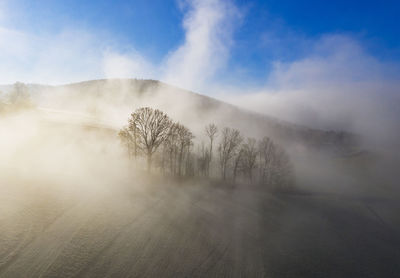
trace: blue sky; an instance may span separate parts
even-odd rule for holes
[[[231,69],[235,72],[223,71],[219,77],[229,79],[230,74],[236,77],[239,71],[241,76],[250,82],[258,83],[263,81],[271,70],[272,63],[276,61],[289,62],[303,57],[309,54],[310,44],[327,34],[343,34],[359,41],[365,51],[382,60],[398,60],[400,56],[400,24],[396,18],[400,10],[400,5],[393,1],[387,1],[383,4],[379,1],[323,1],[307,0],[299,1],[279,0],[252,1],[237,0],[231,1],[241,14],[233,20],[235,25],[231,36],[234,43],[229,48],[229,57],[225,63],[227,69]],[[75,0],[64,1],[44,0],[35,1],[25,0],[6,1],[5,13],[7,18],[5,25],[13,29],[42,36],[46,35],[50,36],[61,32],[67,28],[83,30],[111,39],[114,47],[122,51],[133,48],[153,64],[159,64],[167,54],[179,47],[185,39],[185,31],[182,24],[188,4],[184,1],[170,0],[123,0],[108,1],[104,0],[81,1]]]
[[[156,79],[220,99],[242,107],[291,121],[315,127],[354,130],[361,133],[388,134],[387,126],[398,129],[400,98],[400,22],[396,19],[400,10],[400,5],[394,1],[327,1],[305,0],[300,1],[278,0],[134,0],[92,1],[74,0],[65,1],[45,0],[0,0],[0,84],[9,84],[19,81],[28,83],[61,84],[101,78],[147,78]]]

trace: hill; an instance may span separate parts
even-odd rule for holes
[[[132,111],[141,106],[149,106],[163,110],[174,119],[179,121],[193,129],[194,133],[199,136],[206,124],[213,122],[220,126],[229,126],[240,129],[244,135],[257,137],[268,136],[288,147],[301,148],[305,147],[327,151],[341,156],[357,152],[358,137],[353,134],[340,131],[327,131],[294,124],[263,114],[257,113],[237,107],[216,99],[169,85],[159,81],[153,80],[123,79],[114,79],[110,80],[94,80],[58,86],[52,86],[33,84],[27,85],[33,102],[41,109],[48,112],[63,112],[64,116],[68,114],[77,117],[89,118],[97,123],[118,129],[125,124],[128,117]],[[8,92],[12,91],[12,86],[2,86],[1,90]]]

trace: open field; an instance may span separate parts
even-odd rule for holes
[[[69,198],[51,191],[21,190],[16,187],[1,194],[1,202],[0,237],[0,277],[397,277],[400,270],[400,221],[395,212],[400,210],[400,205],[389,198],[359,198],[343,195],[322,194],[274,195],[263,192],[256,188],[224,188],[203,184],[163,184],[159,180],[157,185],[129,186],[133,182],[127,180],[116,193],[106,192],[86,198]]]
[[[105,0],[65,1],[0,0],[0,278],[62,278],[77,277],[142,278],[251,277],[270,278],[400,278],[400,22],[398,18],[400,1],[180,0]]]
[[[0,154],[0,277],[297,277],[398,277],[400,272],[400,209],[399,196],[377,181],[372,180],[364,168],[349,168],[345,157],[322,161],[302,160],[297,165],[298,187],[289,193],[273,193],[261,186],[225,183],[218,179],[163,177],[156,169],[151,176],[142,166],[143,160],[131,161],[121,149],[115,130],[99,124],[72,120],[60,112],[56,118],[51,111],[11,115],[0,123]],[[345,170],[326,167],[321,162],[341,165]],[[214,171],[219,170],[216,162]]]

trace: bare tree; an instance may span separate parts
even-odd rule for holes
[[[177,140],[179,148],[178,163],[178,176],[182,176],[182,167],[185,156],[189,151],[190,145],[191,147],[193,143],[192,141],[194,137],[190,130],[184,126],[178,123],[176,124]]]
[[[261,183],[268,182],[270,179],[271,170],[274,157],[274,152],[275,146],[272,140],[268,137],[265,137],[260,141],[259,146],[259,157],[260,171],[259,175],[260,181]]]
[[[236,179],[238,172],[240,169],[243,163],[243,147],[242,149],[241,147],[237,153],[234,158],[233,173],[233,180],[236,181]]]
[[[13,86],[13,87],[11,91],[8,96],[8,102],[13,105],[19,107],[23,108],[24,107],[28,107],[32,106],[32,104],[28,86],[23,83],[19,82],[16,82]]]
[[[169,130],[172,124],[172,122],[168,116],[160,110],[147,107],[143,108],[138,108],[135,112],[131,114],[131,118],[129,120],[129,129],[137,131],[137,139],[138,145],[144,152],[147,157],[147,169],[150,170],[151,169],[152,159],[153,154],[157,151],[158,147],[165,141],[168,135]]]
[[[159,110],[146,107],[134,111],[129,119],[129,125],[120,130],[119,137],[127,149],[129,157],[141,154],[147,156],[147,169],[151,169],[153,156],[163,173],[168,173],[179,176],[186,175],[194,176],[195,172],[205,176],[209,176],[210,163],[212,158],[213,145],[219,129],[213,124],[206,125],[205,132],[209,139],[209,148],[202,142],[197,154],[192,152],[194,135],[188,128],[179,123],[174,123],[166,114]],[[224,128],[221,133],[218,149],[219,160],[222,178],[226,180],[231,169],[232,169],[234,181],[241,172],[252,182],[254,170],[257,166],[257,155],[259,159],[259,179],[261,183],[274,187],[287,187],[293,183],[293,167],[288,155],[285,150],[276,144],[269,137],[264,137],[257,146],[255,138],[247,138],[246,142],[242,144],[243,138],[238,130],[230,128]],[[159,146],[162,146],[162,151],[158,153]]]
[[[185,175],[193,177],[195,174],[194,160],[194,156],[192,152],[190,150],[191,147],[189,145],[188,150],[186,156],[185,171]]]
[[[167,136],[163,144],[164,156],[167,156],[166,160],[168,160],[168,164],[170,173],[175,175],[177,172],[177,168],[176,164],[177,160],[179,146],[178,145],[178,132],[177,134],[178,125],[175,123],[173,123],[170,128],[168,132]]]
[[[222,131],[221,136],[221,140],[218,148],[219,154],[220,164],[222,177],[225,181],[227,174],[227,169],[229,164],[231,160],[235,155],[235,154],[243,139],[242,138],[239,131],[235,129],[228,128],[224,128]]]
[[[170,127],[166,138],[163,143],[163,151],[161,156],[163,171],[166,164],[170,165],[169,166],[169,170],[171,174],[181,176],[183,173],[183,171],[187,172],[186,169],[188,169],[188,159],[194,159],[190,154],[190,150],[193,145],[193,141],[192,141],[194,137],[191,131],[186,127],[179,123],[172,123]],[[194,168],[191,164],[189,168]],[[193,172],[192,169],[189,170]],[[164,162],[168,161],[168,163]]]
[[[198,146],[197,155],[197,166],[198,174],[203,176],[207,176],[207,164],[209,160],[209,151],[205,146],[204,141],[203,143],[202,141],[200,146]]]
[[[135,125],[129,125],[129,126],[122,128],[118,134],[122,142],[127,148],[129,156],[130,159],[132,156],[136,159],[138,155],[139,151],[138,138],[138,131]]]
[[[205,132],[210,141],[209,151],[208,160],[206,160],[206,175],[209,176],[210,165],[212,160],[213,146],[214,139],[215,139],[218,133],[218,129],[216,125],[212,123],[205,127]]]
[[[293,166],[288,155],[283,148],[274,143],[270,138],[264,137],[259,145],[260,161],[260,182],[267,184],[273,188],[287,188],[291,186],[294,180],[293,173]]]
[[[277,145],[275,152],[274,164],[272,180],[273,185],[275,189],[284,190],[288,190],[293,186],[294,182],[294,175],[293,170],[294,168],[292,163],[290,160],[289,156],[283,148]]]
[[[131,158],[132,154],[132,145],[134,140],[132,135],[129,129],[129,127],[124,127],[119,131],[118,135],[122,143],[127,149],[127,151],[129,159]]]
[[[256,162],[258,151],[256,144],[256,139],[252,138],[247,138],[247,142],[246,143],[242,145],[243,158],[242,159],[242,167],[244,172],[250,181],[251,182],[252,182],[253,176],[253,172],[256,167]]]

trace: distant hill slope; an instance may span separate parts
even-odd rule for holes
[[[38,107],[60,111],[68,111],[72,113],[89,116],[98,121],[118,128],[125,124],[129,114],[137,108],[143,106],[149,106],[163,110],[175,120],[179,120],[184,124],[189,126],[197,135],[201,134],[204,127],[208,123],[213,122],[220,126],[228,126],[240,129],[245,136],[269,136],[285,145],[294,147],[303,146],[326,150],[336,154],[349,154],[356,149],[356,136],[345,132],[324,131],[290,123],[265,115],[245,110],[213,98],[185,90],[154,80],[120,79],[95,80],[58,86],[52,86],[32,84],[28,86],[32,100]],[[6,92],[11,90],[11,86],[2,86],[0,90]]]

